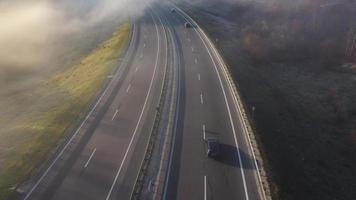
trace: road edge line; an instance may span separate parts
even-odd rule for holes
[[[260,156],[261,154],[258,148],[257,142],[252,142],[250,135],[254,137],[255,132],[253,132],[241,99],[241,98],[234,81],[233,82],[232,76],[221,56],[207,35],[199,25],[185,12],[173,3],[173,6],[182,13],[184,18],[188,18],[196,27],[195,29],[199,34],[204,37],[204,41],[209,44],[209,48],[214,52],[212,52],[217,60],[223,75],[230,91],[232,98],[233,96],[234,107],[238,112],[240,116],[243,127],[245,133],[244,136],[248,138],[248,145],[252,154],[254,158],[254,164],[257,170],[256,169],[259,184],[258,185],[262,194],[264,199],[271,199],[270,193],[270,189],[266,174],[263,165],[263,160],[259,158],[260,162],[260,165],[258,165],[257,160],[255,153],[256,151]],[[262,180],[261,172],[263,176]]]
[[[115,82],[114,79],[110,79],[107,83],[104,83],[103,88],[97,92],[96,97],[88,108],[84,117],[78,120],[77,124],[73,125],[72,134],[69,134],[63,138],[63,141],[60,141],[64,144],[59,145],[52,155],[49,155],[48,159],[44,161],[46,163],[39,166],[39,170],[31,175],[29,178],[22,183],[20,183],[19,187],[23,186],[26,187],[27,182],[33,183],[22,196],[21,199],[25,200],[29,199],[35,190],[39,187],[42,182],[48,175],[48,174],[56,163],[64,153],[77,136],[79,137],[81,136],[79,133],[82,128],[87,121],[94,112],[106,94],[110,87]],[[127,45],[123,49],[121,57],[125,57],[129,48],[132,44],[133,36],[136,29],[135,24],[131,24],[130,33],[125,45]],[[113,74],[115,75],[121,72],[120,66],[127,63],[123,62],[120,62],[118,67]]]
[[[142,188],[138,188],[141,186],[138,186],[139,179],[141,175],[144,176],[140,173],[144,173],[143,171],[143,167],[145,160],[146,162],[148,150],[150,143],[152,139],[153,133],[155,130],[155,126],[158,126],[160,122],[160,116],[159,111],[156,111],[153,122],[153,126],[151,127],[150,134],[145,150],[145,154],[143,159],[142,160],[140,165],[139,172],[135,180],[135,184],[132,191],[131,190],[130,198],[131,200],[136,198],[133,196],[141,192]],[[167,55],[168,57],[168,51],[166,53],[165,66],[164,73],[162,81],[161,90],[159,100],[159,104],[160,106],[161,102],[164,98],[163,98],[165,86],[166,86],[166,80],[168,64]],[[166,50],[168,50],[168,39],[167,36],[165,28],[163,31],[165,36],[166,46]],[[152,13],[154,13],[155,12],[151,11],[151,15],[154,20]],[[161,24],[162,24],[161,20],[156,16],[159,19],[160,23]],[[135,191],[137,190],[141,191],[139,192]]]

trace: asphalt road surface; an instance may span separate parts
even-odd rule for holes
[[[60,169],[55,166],[61,161],[55,159],[41,177],[32,187],[23,199],[54,199],[58,200],[69,199],[77,200],[118,199],[129,199],[145,152],[145,148],[152,126],[161,91],[167,48],[163,30],[158,20],[148,11],[134,24],[131,45],[131,52],[122,59],[127,70],[121,70],[111,77],[114,84],[108,84],[108,90],[114,95],[108,107],[103,106],[97,111],[91,112],[87,117],[89,125],[95,124],[94,128],[87,130],[81,126],[79,131],[92,133],[82,133],[90,136],[82,147],[78,145],[79,151],[74,151],[67,163]],[[47,185],[43,183],[52,171],[59,171]],[[95,114],[104,109],[104,113],[99,116]],[[102,99],[98,101],[99,107]],[[107,95],[112,95],[105,91]]]
[[[178,122],[175,134],[176,134],[169,172],[166,182],[166,186],[163,198],[167,200],[176,199],[182,200],[213,199],[231,199],[248,200],[263,199],[263,192],[260,190],[255,162],[243,131],[243,126],[237,110],[234,106],[232,95],[222,74],[218,59],[214,56],[214,52],[200,33],[198,27],[180,9],[164,5],[156,9],[169,23],[172,30],[177,38],[182,55],[181,78],[181,99],[178,112]],[[221,145],[221,155],[215,159],[207,158],[206,138],[215,138],[219,140]],[[188,29],[183,25],[188,21],[194,26]]]
[[[82,141],[76,146],[75,150],[67,152],[73,137],[63,146],[57,157],[52,158],[46,167],[32,183],[29,191],[25,194],[24,199],[88,200],[93,199],[130,199],[145,151],[159,99],[167,58],[167,51],[174,46],[180,56],[179,77],[180,99],[176,115],[177,121],[168,171],[162,198],[167,200],[232,199],[246,200],[263,199],[258,180],[255,163],[245,135],[239,113],[234,104],[233,98],[213,50],[198,30],[197,25],[187,29],[183,24],[189,20],[178,8],[172,13],[173,4],[156,4],[146,11],[135,23],[129,49],[118,72],[112,76],[112,81],[103,92],[102,96],[73,136],[83,135]],[[221,156],[216,159],[207,158],[205,138],[216,137],[221,142]],[[169,37],[175,37],[176,45],[169,46],[164,28],[172,33]],[[65,160],[64,164],[60,164],[61,160]],[[61,159],[67,155],[68,159]]]

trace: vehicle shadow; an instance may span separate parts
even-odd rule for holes
[[[250,157],[250,156],[240,149],[238,149],[234,146],[229,145],[225,144],[220,144],[220,155],[213,159],[224,164],[232,166],[237,168],[250,169],[256,169],[253,158]],[[239,154],[237,153],[240,153],[242,164],[239,162]]]

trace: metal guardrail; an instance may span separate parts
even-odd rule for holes
[[[180,8],[173,4],[174,7],[181,13],[184,18],[195,26],[195,28],[208,44],[209,47],[213,52],[215,58],[218,62],[223,75],[225,79],[233,98],[235,108],[240,115],[245,134],[243,134],[247,136],[248,143],[251,150],[251,154],[253,155],[254,159],[254,163],[257,170],[257,176],[261,193],[264,200],[268,200],[272,199],[269,184],[267,178],[266,173],[263,167],[263,162],[253,130],[251,126],[239,93],[238,88],[233,80],[232,75],[227,65],[226,65],[218,51],[210,40],[206,33],[203,30],[193,19]]]

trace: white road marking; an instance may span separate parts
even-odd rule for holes
[[[194,62],[195,62],[196,65],[198,63],[198,59],[196,57]]]
[[[186,39],[190,42],[191,42],[191,39],[189,38]]]
[[[202,128],[203,130],[203,139],[205,142],[206,138],[206,130],[205,125],[204,123]]]
[[[127,89],[126,88],[126,93],[128,93],[131,87],[131,85],[130,83]]]
[[[168,168],[167,175],[165,179],[166,182],[168,183],[170,178],[171,172],[171,168],[173,155],[173,151],[170,151],[169,154]],[[176,101],[177,108],[175,109],[179,110],[180,108],[180,98],[181,94],[180,85],[179,83],[177,86],[177,103]],[[175,144],[177,132],[177,126],[173,126],[174,132],[173,130],[172,138],[173,141],[171,145],[172,147],[170,148],[174,149],[175,148]],[[160,177],[160,175],[162,172],[163,160],[161,160],[160,166],[159,168],[157,177]],[[167,186],[168,184],[165,184],[164,187],[163,195],[163,199],[166,199]],[[157,190],[158,190],[156,186],[154,194],[153,199],[156,199],[156,197],[158,194]],[[168,31],[172,37],[173,34],[171,30],[169,28]],[[175,124],[178,124],[178,117],[176,117],[175,120]],[[162,20],[158,17],[158,18],[160,21]],[[167,40],[167,37],[165,33],[166,38]],[[178,77],[178,81],[180,80]],[[162,22],[161,23],[163,26]],[[163,153],[165,153],[164,151]]]
[[[207,200],[207,176],[204,176],[204,200]]]
[[[140,57],[141,60],[143,58],[143,54],[141,52]]]
[[[113,82],[110,82],[109,84],[101,95],[98,100],[87,115],[80,125],[68,141],[61,150],[48,167],[29,191],[24,198],[24,200],[26,200],[31,196],[34,191],[39,185],[42,181],[47,175],[54,165],[64,153],[64,152],[72,142],[78,134],[79,132],[97,107],[103,98],[106,94]],[[134,24],[133,27],[135,26]]]
[[[86,163],[85,162],[84,168],[87,168],[96,151],[96,148],[94,148],[94,149]]]
[[[233,133],[236,148],[238,149],[238,159],[241,166],[240,169],[244,187],[245,197],[246,200],[249,200],[249,197],[247,189],[247,185],[243,168],[243,165],[239,148],[239,143],[238,145],[237,139],[234,122],[233,121],[231,112],[224,87],[223,86],[222,80],[217,68],[217,65],[205,41],[200,34],[196,28],[194,28],[194,29],[196,33],[199,37],[204,45],[209,55],[214,66],[214,68],[219,80],[221,89],[222,90],[225,102],[227,108],[230,121],[230,123]],[[181,16],[187,20],[187,18],[188,18],[196,24],[195,21],[186,14],[179,8],[175,6],[177,10],[178,10],[182,13],[183,13]],[[205,34],[203,31],[204,37],[208,38]],[[214,53],[217,54],[217,53],[214,49]],[[200,29],[199,25],[196,26]],[[209,45],[213,46],[210,42]],[[257,168],[257,173],[259,173],[258,170]],[[221,61],[219,59],[220,63],[221,65]],[[183,16],[184,13],[185,16]]]
[[[155,25],[156,31],[158,42],[157,40],[158,45],[156,57],[154,70],[150,83],[149,88],[146,95],[145,101],[143,106],[138,120],[132,136],[128,146],[124,155],[123,159],[117,172],[114,179],[106,198],[106,200],[109,200],[110,198],[117,181],[118,178],[121,172],[123,165],[125,162],[129,151],[130,151],[133,141],[138,130],[139,125],[142,119],[144,111],[145,110],[152,87],[154,79],[155,78],[157,69],[159,56],[160,52],[160,40],[159,31],[156,23]]]
[[[191,47],[191,51],[194,52],[194,47]]]
[[[118,112],[118,109],[116,109],[115,113],[113,114],[115,115],[113,115],[111,120],[113,121],[115,118]]]
[[[200,97],[200,101],[202,105],[204,103],[203,98],[203,94],[201,92]]]
[[[143,47],[146,47],[146,43],[144,43]]]
[[[148,186],[148,191],[151,192],[152,182],[152,180],[150,180]]]
[[[198,74],[198,75],[198,79],[200,82],[201,78],[200,74]]]
[[[135,70],[136,73],[138,71],[138,67],[136,67]]]

